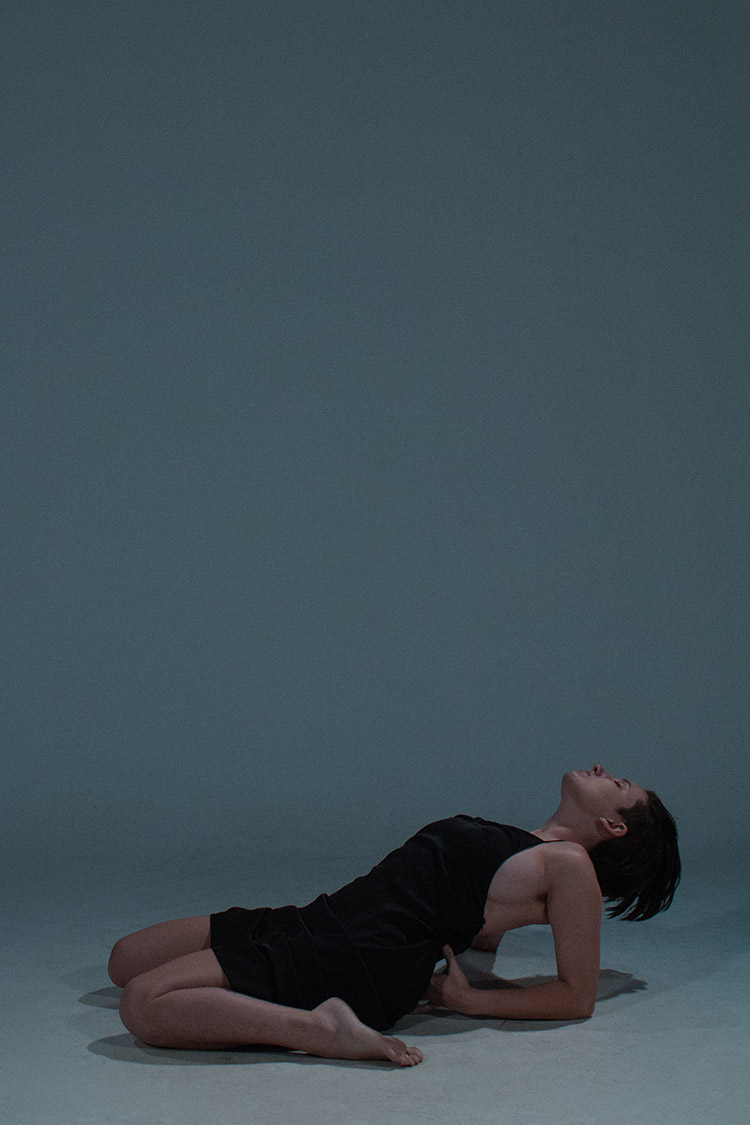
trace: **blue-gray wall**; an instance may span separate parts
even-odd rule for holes
[[[747,5],[727,2],[337,0],[6,2],[3,19],[6,342],[2,383],[4,822],[11,848],[71,854],[93,848],[176,850],[240,837],[324,849],[390,843],[432,817],[465,810],[533,826],[554,806],[561,770],[597,761],[659,790],[681,819],[685,852],[697,861],[713,838],[739,840],[741,825],[726,809],[748,790]]]

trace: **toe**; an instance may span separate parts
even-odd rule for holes
[[[405,1045],[396,1039],[389,1037],[385,1039],[385,1054],[390,1061],[403,1065],[404,1056],[406,1051]]]

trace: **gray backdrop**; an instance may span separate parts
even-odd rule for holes
[[[598,762],[658,790],[680,820],[685,857],[694,865],[739,842],[747,793],[747,82],[748,6],[730,2],[443,0],[142,0],[123,3],[6,1],[3,16],[6,373],[2,381],[4,826],[11,855],[176,854],[186,848],[237,846],[378,850],[437,816],[466,811],[535,827],[554,808],[561,771]]]

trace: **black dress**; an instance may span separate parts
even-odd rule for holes
[[[285,1005],[310,1010],[333,995],[346,1001],[366,1025],[383,1031],[416,1007],[425,992],[444,945],[449,944],[457,954],[466,949],[483,926],[488,888],[497,869],[512,855],[543,842],[525,830],[473,817],[461,815],[428,824],[367,873],[330,895],[323,894],[305,907],[243,909],[237,906],[211,916],[211,946],[233,990]]]

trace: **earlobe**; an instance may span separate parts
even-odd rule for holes
[[[621,821],[615,821],[609,818],[604,817],[600,817],[599,821],[606,835],[621,838],[627,833],[627,825]]]

